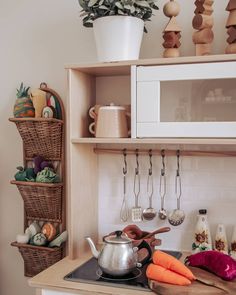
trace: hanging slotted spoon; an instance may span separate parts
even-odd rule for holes
[[[177,154],[177,166],[175,182],[175,191],[177,202],[177,208],[172,211],[171,212],[168,217],[168,220],[171,225],[176,226],[182,224],[185,218],[185,215],[184,211],[180,209],[180,202],[182,191],[181,182],[180,171],[179,162],[180,152],[178,149]]]

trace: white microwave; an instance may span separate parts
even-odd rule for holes
[[[203,138],[236,137],[236,62],[219,62],[215,63],[209,63],[149,66],[139,66],[136,68],[135,91],[132,91],[135,95],[134,112],[134,116],[135,132],[133,137],[198,137]]]

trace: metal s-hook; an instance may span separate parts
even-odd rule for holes
[[[180,176],[180,166],[179,162],[180,156],[180,150],[177,150],[176,152],[177,162],[177,166],[176,175],[177,177]]]
[[[139,159],[138,161],[139,154],[139,150],[137,149],[135,150],[136,158],[136,163],[135,174],[138,175],[139,173]]]
[[[162,163],[161,176],[165,176],[165,151],[163,148],[161,151]]]
[[[152,176],[152,149],[150,149],[149,152],[149,161],[150,165],[149,172],[149,176]]]
[[[123,149],[124,164],[123,170],[123,174],[126,175],[127,173],[127,159],[126,161],[127,153],[127,149]]]

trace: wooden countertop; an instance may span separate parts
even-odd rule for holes
[[[105,286],[101,285],[81,283],[77,282],[67,281],[62,278],[66,275],[91,258],[91,252],[85,254],[79,259],[71,260],[67,257],[37,275],[29,280],[28,282],[30,286],[40,289],[44,289],[61,291],[75,293],[73,294],[88,295],[99,295],[103,294],[116,295],[137,295],[139,291],[141,295],[148,295],[155,294],[155,292],[134,290],[122,288]]]
[[[123,288],[100,285],[67,281],[62,278],[66,275],[91,258],[91,253],[87,252],[79,259],[72,260],[67,257],[52,266],[29,280],[29,285],[38,289],[52,290],[71,293],[73,294],[88,295],[142,295],[152,295],[156,293],[149,291],[135,289],[135,290]],[[158,294],[174,295],[191,294],[207,294],[205,295],[214,294],[225,294],[224,290],[228,290],[228,294],[236,294],[236,282],[226,282],[209,273],[202,270],[191,268],[194,274],[199,280],[203,279],[208,281],[208,285],[212,281],[217,288],[200,283],[196,280],[190,287],[179,287],[177,290],[176,286],[159,283],[154,288]],[[184,252],[180,260],[182,261],[190,253]]]

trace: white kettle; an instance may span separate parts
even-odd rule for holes
[[[112,103],[108,106],[92,107],[89,111],[89,116],[95,120],[95,122],[91,123],[89,127],[90,133],[95,135],[95,137],[104,138],[126,138],[130,135],[130,131],[128,130],[127,117],[128,115],[130,118],[130,115],[123,106],[116,106]]]

